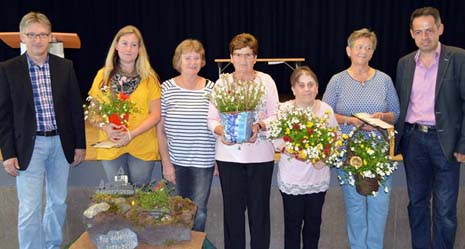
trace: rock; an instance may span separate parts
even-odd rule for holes
[[[106,211],[110,208],[110,205],[106,203],[99,203],[91,206],[84,211],[84,216],[90,219],[91,219],[96,215],[101,212],[105,212]]]
[[[152,227],[146,227],[142,229],[137,229],[138,238],[140,242],[152,245],[162,245],[168,243],[187,241],[191,241],[191,230],[188,226],[176,225],[170,224],[172,225],[159,225]]]
[[[94,243],[98,248],[125,249],[134,249],[138,245],[138,241],[136,233],[129,229],[126,228],[121,230],[112,230],[105,234],[101,234],[93,238]]]
[[[119,203],[118,205],[117,203],[118,209],[119,209],[122,214],[123,212],[123,214],[127,212],[131,207],[129,204],[125,203]]]

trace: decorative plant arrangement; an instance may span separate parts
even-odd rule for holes
[[[220,77],[220,81],[216,84],[211,93],[207,95],[211,103],[217,108],[220,113],[221,121],[225,131],[225,137],[227,141],[234,143],[242,143],[248,141],[252,133],[252,125],[255,119],[255,111],[262,103],[265,93],[265,86],[260,82],[256,82],[252,80],[244,81],[235,79],[229,74],[222,74]]]

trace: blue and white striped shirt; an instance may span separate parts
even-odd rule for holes
[[[179,166],[204,168],[214,166],[215,154],[215,139],[208,127],[207,120],[209,104],[206,93],[211,92],[214,85],[212,81],[207,80],[206,85],[203,89],[197,90],[187,90],[176,85],[174,78],[166,81],[162,84],[161,97],[161,114],[164,120],[164,126],[167,139],[169,155],[172,163]]]
[[[36,115],[37,131],[47,131],[56,130],[57,128],[55,116],[53,100],[51,82],[49,60],[48,56],[44,64],[40,66],[33,62],[31,58],[27,55],[29,73],[32,85],[33,97]]]

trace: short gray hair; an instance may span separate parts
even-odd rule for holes
[[[373,50],[375,50],[377,45],[377,38],[375,32],[368,30],[370,29],[364,28],[362,29],[356,30],[351,33],[347,40],[347,46],[352,47],[354,43],[357,39],[363,38],[367,38],[370,39],[373,45]]]
[[[51,32],[51,23],[49,19],[43,14],[39,12],[30,12],[23,16],[23,17],[20,22],[19,29],[21,33],[31,24],[34,23],[38,23],[44,25],[48,27],[50,32]]]

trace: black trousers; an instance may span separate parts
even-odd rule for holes
[[[274,165],[273,161],[261,163],[250,163],[246,164],[217,161],[219,172],[223,198],[224,220],[224,249],[245,249],[245,211],[247,210],[249,225],[251,242],[250,249],[265,249],[269,248],[270,240],[270,194],[271,182]]]
[[[326,192],[324,192],[301,195],[289,195],[282,192],[285,228],[285,249],[301,249],[301,234],[303,238],[303,249],[317,249],[320,236],[320,227],[322,220],[322,208],[324,203]],[[302,222],[303,224],[303,230],[302,227]]]

